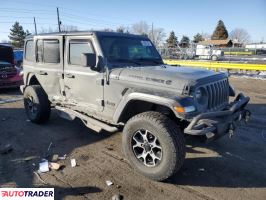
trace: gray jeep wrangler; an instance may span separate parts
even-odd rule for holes
[[[134,169],[140,173],[152,179],[160,181],[168,178],[178,171],[184,162],[185,154],[185,134],[203,136],[210,140],[218,138],[226,133],[233,134],[237,121],[249,119],[250,113],[245,107],[250,99],[241,93],[229,104],[229,96],[234,96],[235,92],[228,82],[228,77],[225,73],[221,73],[200,69],[178,66],[169,66],[164,64],[161,57],[152,43],[147,37],[128,34],[92,31],[88,32],[58,33],[31,36],[26,39],[24,51],[24,84],[21,88],[24,95],[24,104],[28,118],[35,123],[44,123],[49,119],[51,108],[55,108],[63,118],[72,120],[77,117],[88,127],[98,132],[105,130],[109,132],[115,132],[122,128],[122,145],[125,156]]]

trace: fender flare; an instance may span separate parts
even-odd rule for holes
[[[116,108],[116,109],[113,116],[113,121],[117,123],[122,115],[124,110],[130,102],[136,100],[143,101],[160,105],[168,107],[170,109],[178,116],[178,114],[174,111],[174,107],[179,105],[178,101],[177,101],[174,99],[163,97],[157,96],[150,94],[136,92],[132,92],[134,93],[131,93],[126,96],[124,96]]]

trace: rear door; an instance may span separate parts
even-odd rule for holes
[[[63,81],[62,77],[63,73],[63,36],[39,36],[34,39],[36,46],[35,50],[36,56],[36,63],[34,68],[35,74],[38,80],[48,95],[49,99],[58,99],[62,97],[63,85]]]
[[[94,44],[95,44],[94,40],[92,36],[67,36],[66,38],[64,74],[65,92],[67,101],[70,103],[75,105],[84,112],[93,114],[97,111],[103,111],[103,84],[102,86],[103,72],[93,70],[89,67],[82,66],[81,61],[81,57],[83,53],[97,53],[97,49]]]

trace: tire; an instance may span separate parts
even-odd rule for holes
[[[123,150],[126,158],[134,169],[141,174],[151,179],[158,181],[162,181],[170,177],[176,173],[180,169],[183,164],[185,157],[185,141],[184,136],[176,124],[166,116],[160,113],[156,112],[145,112],[137,115],[131,118],[126,124],[123,131],[122,142]],[[137,158],[139,152],[136,151],[141,151],[145,152],[146,145],[144,149],[144,147],[139,148],[137,143],[135,142],[136,140],[141,141],[141,140],[135,138],[140,137],[140,134],[144,134],[147,130],[147,135],[149,136],[153,135],[154,137],[150,137],[147,141],[151,140],[150,144],[158,143],[152,147],[153,155],[156,154],[157,160],[151,162],[151,154],[147,155],[145,159],[146,165],[143,158]],[[160,150],[157,146],[161,147],[161,152],[157,150]],[[153,142],[157,139],[158,141]],[[148,148],[146,152],[150,149]]]
[[[28,119],[32,121],[34,123],[40,124],[45,122],[49,119],[51,111],[50,103],[46,94],[40,85],[30,85],[32,86],[27,86],[24,92],[24,105]]]
[[[211,58],[212,61],[217,61],[218,59],[219,58],[215,55],[212,55]]]

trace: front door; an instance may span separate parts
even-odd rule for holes
[[[91,36],[67,36],[66,38],[64,74],[65,94],[67,102],[76,106],[76,108],[84,112],[93,114],[97,111],[103,111],[103,84],[102,86],[103,72],[93,70],[89,67],[82,66],[81,62],[81,58],[83,53],[95,53],[97,54],[96,49],[93,44],[94,44],[93,40]]]

